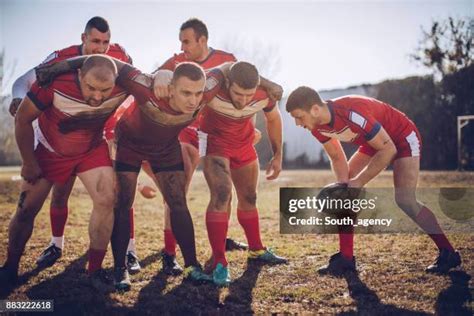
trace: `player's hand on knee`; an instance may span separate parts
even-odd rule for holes
[[[266,170],[266,179],[268,180],[272,180],[277,179],[282,169],[282,161],[281,157],[274,156],[269,163]]]
[[[21,98],[13,98],[9,106],[9,112],[13,117],[15,116],[19,106],[22,100]]]
[[[42,177],[42,171],[38,164],[35,162],[27,164],[24,163],[22,166],[21,173],[22,178],[28,183],[33,185],[36,181]]]

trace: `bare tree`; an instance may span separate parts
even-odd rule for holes
[[[0,54],[0,127],[0,165],[11,164],[18,164],[20,161],[18,150],[16,144],[14,133],[14,121],[8,112],[8,105],[11,99],[10,91],[5,90],[12,79],[16,65],[16,61],[7,65],[5,61],[5,52],[3,48]]]
[[[426,67],[433,69],[435,75],[442,78],[446,75],[456,72],[469,66],[473,63],[473,41],[474,19],[471,17],[463,19],[455,19],[451,17],[442,21],[434,21],[429,31],[422,29],[423,37],[416,49],[415,53],[411,55],[412,60],[422,63]]]
[[[278,73],[281,67],[281,61],[278,44],[263,42],[255,38],[247,38],[234,34],[225,37],[225,39],[219,43],[219,48],[235,55],[238,60],[243,60],[254,64],[258,69],[261,74],[271,79],[273,77]]]

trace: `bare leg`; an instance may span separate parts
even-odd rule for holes
[[[33,230],[34,220],[41,208],[51,189],[52,183],[44,179],[39,179],[33,186],[23,181],[21,187],[21,191],[16,212],[9,225],[9,238],[7,259],[4,266],[13,271],[17,272],[18,270],[20,260],[26,244],[31,236]]]
[[[125,259],[130,236],[130,220],[129,211],[134,202],[138,173],[132,172],[117,172],[117,195],[114,210],[114,223],[111,241],[115,267],[125,267]]]

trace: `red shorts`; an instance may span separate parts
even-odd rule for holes
[[[71,176],[96,168],[104,166],[112,166],[112,162],[110,158],[108,147],[105,141],[103,141],[95,148],[84,154],[72,157],[64,157],[50,151],[41,144],[38,145],[35,151],[35,156],[42,171],[43,177],[51,182],[64,184]]]
[[[199,138],[199,149],[200,157],[210,155],[223,157],[229,159],[231,169],[237,169],[245,166],[251,163],[257,159],[257,154],[252,139],[247,143],[243,145],[231,145],[223,141],[221,138],[201,132],[202,134]]]
[[[155,152],[150,151],[146,153],[126,144],[119,142],[116,147],[115,164],[115,170],[118,172],[139,172],[143,161],[148,161],[154,174],[167,171],[180,171],[184,170],[181,148],[180,144],[177,139],[169,144]]]
[[[409,124],[411,125],[406,128],[396,137],[392,139],[397,149],[397,153],[393,161],[404,157],[420,157],[421,155],[422,142],[421,137],[418,130],[414,124]],[[365,154],[372,157],[377,151],[369,145],[366,144],[359,147],[358,152]]]

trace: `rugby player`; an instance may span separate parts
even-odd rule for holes
[[[267,125],[267,129],[273,152],[273,156],[267,168],[267,179],[272,180],[277,178],[281,170],[282,160],[282,123],[280,113],[275,101],[271,100],[267,92],[258,86],[260,77],[255,66],[246,62],[237,62],[230,67],[226,85],[222,85],[218,92],[216,97],[211,100],[204,109],[200,121],[200,130],[204,133],[200,139],[200,150],[203,156],[204,174],[210,189],[211,196],[206,215],[206,223],[209,239],[213,254],[213,282],[219,286],[227,286],[231,280],[225,253],[225,243],[228,227],[228,206],[232,193],[233,184],[237,194],[237,216],[240,224],[244,230],[249,247],[248,259],[273,264],[287,263],[286,259],[278,256],[264,246],[260,238],[259,219],[257,205],[257,186],[259,171],[259,165],[253,141],[255,135],[252,119],[258,111],[263,110]]]
[[[296,125],[308,129],[323,146],[331,161],[332,168],[339,183],[346,183],[353,188],[362,188],[390,164],[393,164],[393,173],[396,203],[415,223],[427,233],[439,249],[439,254],[434,263],[426,268],[426,272],[443,273],[461,264],[460,254],[453,247],[443,232],[431,210],[417,199],[415,194],[420,166],[421,144],[421,137],[414,123],[404,114],[388,104],[375,99],[356,95],[351,95],[324,101],[314,89],[302,86],[293,91],[287,100],[286,109],[295,120]],[[319,269],[319,273],[340,274],[346,271],[356,271],[356,263],[353,254],[353,226],[349,229],[339,230],[340,251],[329,259],[329,264]],[[355,143],[360,148],[348,161],[339,141]]]
[[[91,197],[93,206],[89,226],[90,246],[89,251],[88,274],[93,285],[99,287],[108,281],[106,273],[101,267],[112,232],[115,178],[107,144],[103,138],[103,129],[106,121],[127,97],[126,93],[115,85],[118,70],[112,59],[104,55],[88,56],[80,70],[58,76],[48,87],[40,87],[36,82],[21,103],[15,118],[15,135],[23,162],[21,173],[24,180],[21,186],[21,191],[16,212],[9,225],[9,237],[6,262],[0,270],[0,284],[13,284],[17,278],[20,260],[26,244],[32,234],[34,221],[54,183],[65,184],[73,175],[79,177]],[[37,137],[39,142],[38,146],[34,147],[34,139],[33,122],[38,119]]]
[[[45,59],[42,64],[49,64],[77,56],[95,54],[105,54],[131,64],[133,60],[119,44],[110,43],[111,33],[108,22],[104,18],[96,16],[90,19],[87,23],[81,37],[82,44],[68,47],[54,52]],[[64,230],[68,215],[68,200],[76,178],[73,175],[65,184],[54,183],[53,185],[50,209],[50,218],[52,234],[51,242],[42,253],[37,260],[37,264],[43,266],[48,266],[54,264],[62,255],[62,251],[64,247]],[[13,98],[9,108],[11,115],[15,116],[18,106],[36,80],[35,69],[31,69],[16,80],[13,85],[12,94]],[[140,267],[135,248],[134,227],[131,227],[131,233],[129,245],[129,250],[127,253],[127,262],[128,266],[131,271],[138,271]],[[120,111],[116,111],[118,112],[105,124],[104,135],[108,141],[113,138],[113,131],[116,118]],[[133,209],[130,209],[130,215],[133,219]],[[128,102],[123,105],[125,107],[130,103]]]

